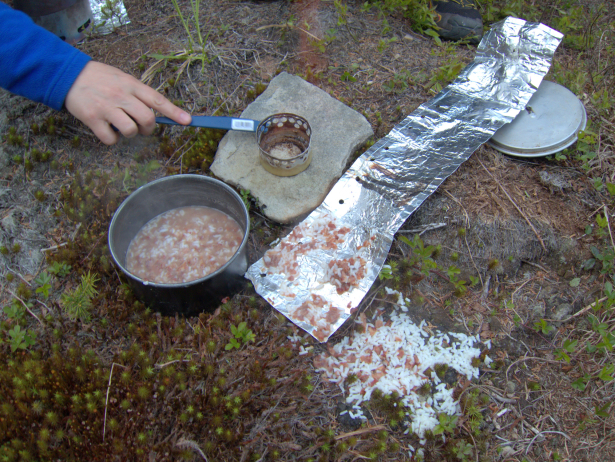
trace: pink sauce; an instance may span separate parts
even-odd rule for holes
[[[168,211],[150,220],[137,234],[130,243],[127,254],[126,265],[128,271],[145,281],[159,283],[184,283],[204,277],[215,271],[229,261],[238,249],[243,239],[243,231],[236,221],[221,211],[203,206],[189,206]]]

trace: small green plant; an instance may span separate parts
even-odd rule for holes
[[[407,90],[410,85],[416,85],[415,79],[413,75],[410,71],[404,70],[398,73],[394,74],[393,79],[383,82],[382,87],[384,90],[390,93],[401,93]]]
[[[47,271],[59,277],[65,277],[70,274],[71,266],[63,262],[53,261],[47,270]]]
[[[251,196],[250,190],[242,189],[241,188],[240,193],[241,197],[245,205],[248,210],[250,209],[250,194]]]
[[[348,11],[348,7],[346,3],[342,3],[342,1],[340,0],[334,0],[334,6],[338,14],[338,18],[337,23],[338,26],[346,25],[347,23]]]
[[[192,21],[185,19],[182,13],[177,0],[172,0],[173,5],[188,35],[189,45],[189,49],[192,54],[195,50],[195,45],[200,46],[200,50],[202,54],[201,58],[204,65],[208,60],[205,48],[209,33],[204,38],[201,32],[199,18],[200,4],[200,0],[190,0],[192,16]],[[198,43],[193,37],[191,31],[190,22],[192,22],[196,29]]]
[[[346,70],[341,76],[340,78],[342,81],[349,82],[356,82],[357,79],[353,75],[350,71]]]
[[[380,280],[384,280],[393,279],[397,271],[397,262],[392,261],[388,263],[390,264],[384,264],[378,276]]]
[[[473,454],[473,445],[467,442],[463,441],[458,441],[456,445],[452,451],[454,456],[463,462],[467,462],[470,461]]]
[[[540,320],[535,322],[534,325],[534,329],[539,332],[544,333],[542,334],[547,335],[551,333],[555,328],[552,326],[548,324],[546,320],[541,318]]]
[[[234,348],[240,349],[241,345],[255,340],[255,334],[251,330],[247,328],[247,323],[243,321],[236,326],[231,324],[231,331],[233,335],[230,340],[228,344],[225,346],[225,350],[230,350]]]
[[[3,310],[9,319],[12,319],[18,322],[22,320],[25,314],[25,309],[21,302],[17,299],[13,299],[12,303],[9,305],[4,307]],[[29,309],[33,306],[31,302],[27,302],[26,305]]]
[[[574,340],[566,339],[563,343],[561,348],[555,349],[555,358],[559,360],[563,360],[570,364],[571,360],[569,355],[575,352],[579,340]]]
[[[582,162],[582,167],[585,171],[589,171],[592,168],[594,159],[598,156],[595,150],[595,146],[598,142],[598,136],[588,127],[578,133],[578,140],[576,145],[577,155],[577,159]]]
[[[95,288],[95,284],[98,280],[97,276],[89,272],[81,276],[81,283],[76,289],[67,291],[62,294],[60,302],[65,311],[72,320],[80,319],[87,322],[91,317],[90,310],[92,306],[92,298],[99,293]]]
[[[458,420],[458,416],[454,415],[449,415],[445,413],[438,414],[438,419],[439,423],[434,427],[433,432],[434,435],[439,435],[445,433],[452,433],[455,429],[457,425]]]
[[[39,287],[34,292],[39,293],[46,299],[48,298],[50,293],[51,287],[51,275],[49,275],[47,271],[43,271],[34,281]]]
[[[455,78],[463,68],[465,64],[456,58],[451,58],[444,64],[435,70],[429,80],[427,87],[434,93],[440,92],[443,88],[445,86]]]
[[[393,36],[393,37],[386,39],[381,39],[378,44],[377,48],[380,53],[384,52],[389,46],[390,44],[395,42],[397,41],[397,37]]]
[[[15,351],[19,349],[26,349],[31,346],[35,344],[36,332],[31,332],[25,329],[22,330],[21,325],[16,325],[7,332],[10,338],[11,351]]]
[[[458,278],[458,276],[462,271],[454,265],[452,265],[447,269],[447,273],[449,277],[450,282],[454,285],[455,289],[455,295],[462,296],[466,294],[468,289],[467,290],[466,281]]]
[[[383,23],[383,34],[388,26],[385,14],[390,13],[398,14],[401,12],[405,18],[409,20],[412,28],[415,32],[431,36],[441,46],[441,42],[437,32],[439,28],[435,23],[436,13],[430,6],[430,2],[426,2],[421,0],[384,0],[380,1],[365,2],[363,9],[366,10],[372,8],[379,10]]]
[[[319,39],[315,37],[310,38],[310,45],[317,49],[320,53],[324,53],[326,51],[326,47],[337,39],[337,30],[333,28],[329,28],[324,34],[323,38]],[[295,28],[297,26],[291,26],[291,28]]]

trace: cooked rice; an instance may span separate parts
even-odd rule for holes
[[[438,423],[438,413],[445,413],[451,415],[460,413],[459,405],[453,398],[453,390],[448,388],[433,371],[435,364],[445,364],[470,379],[478,377],[478,369],[472,365],[472,359],[480,356],[480,350],[474,346],[478,339],[461,333],[437,333],[431,336],[423,330],[424,321],[419,325],[414,324],[405,313],[394,312],[388,320],[377,314],[370,323],[362,313],[357,321],[363,325],[365,331],[344,338],[339,343],[329,346],[328,352],[314,358],[314,366],[332,382],[338,383],[342,389],[347,386],[347,402],[353,406],[353,411],[348,413],[356,418],[366,419],[361,410],[360,405],[371,398],[374,390],[378,389],[385,394],[396,392],[400,394],[403,405],[407,407],[408,429],[422,438],[427,430],[432,430]],[[424,398],[416,392],[426,381],[432,383],[432,393]],[[348,385],[345,380],[352,374],[358,379]],[[432,371],[428,376],[427,368]]]
[[[240,246],[243,236],[241,228],[235,220],[219,210],[201,206],[192,206],[174,209],[157,216],[144,225],[130,243],[126,259],[127,270],[145,281],[159,283],[180,283],[192,281],[209,275],[221,267],[232,258]]]

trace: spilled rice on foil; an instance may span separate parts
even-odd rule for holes
[[[294,228],[292,232],[282,240],[277,247],[266,252],[262,259],[261,272],[268,275],[281,274],[285,277],[280,294],[289,299],[295,298],[296,280],[301,277],[300,259],[308,258],[321,252],[336,252],[352,229],[342,225],[332,215],[325,215],[309,224],[303,223]],[[334,331],[345,311],[343,307],[335,306],[322,295],[312,294],[302,303],[289,306],[288,313],[292,321],[306,323],[313,327],[312,335],[320,341],[325,341]],[[357,254],[349,258],[331,259],[322,268],[323,276],[317,280],[322,285],[331,284],[336,292],[340,294],[350,291],[365,277],[367,262],[359,252],[371,244],[369,239],[359,247]]]

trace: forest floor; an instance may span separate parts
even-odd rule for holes
[[[112,148],[104,145],[66,111],[59,112],[0,91],[0,277],[2,281],[0,323],[0,459],[5,460],[207,460],[211,461],[310,460],[419,460],[596,461],[612,459],[615,449],[615,385],[613,287],[615,248],[610,222],[615,208],[615,98],[612,93],[615,56],[615,10],[612,2],[543,1],[538,6],[529,1],[481,4],[486,26],[511,14],[548,25],[566,34],[546,78],[568,87],[584,103],[590,123],[578,144],[555,156],[519,159],[482,145],[408,220],[398,236],[419,236],[437,267],[422,275],[405,240],[395,239],[389,255],[390,271],[377,280],[359,308],[368,314],[394,309],[397,295],[387,295],[386,287],[400,292],[409,299],[409,317],[434,332],[462,332],[476,337],[494,363],[480,365],[479,377],[470,381],[455,372],[446,379],[460,401],[459,418],[441,417],[441,434],[429,434],[424,444],[393,416],[395,396],[375,399],[363,405],[367,421],[347,418],[344,392],[315,371],[313,359],[328,350],[276,312],[250,285],[211,312],[188,318],[161,316],[139,303],[110,258],[106,233],[115,208],[136,187],[159,177],[187,172],[211,175],[209,168],[221,133],[162,127],[152,136],[123,139]],[[417,19],[421,2],[373,2],[369,9],[360,2],[316,1],[201,1],[200,24],[205,53],[190,49],[187,34],[171,2],[127,0],[130,23],[107,35],[93,35],[77,46],[92,57],[141,78],[193,114],[239,115],[280,71],[298,75],[364,115],[372,125],[376,141],[445,86],[475,57],[476,46],[436,41],[419,31],[428,27]],[[248,242],[250,264],[259,259],[274,241],[293,229],[263,218],[254,200],[242,192],[249,204],[253,238]],[[240,322],[256,336],[238,348],[227,348]],[[327,342],[330,346],[355,333],[354,316]],[[443,274],[454,265],[468,288],[460,293]],[[194,18],[189,2],[180,3],[185,20]],[[296,335],[303,337],[303,346],[287,339]]]

